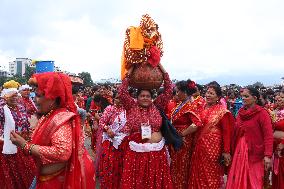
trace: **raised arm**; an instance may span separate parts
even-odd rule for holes
[[[164,79],[164,92],[157,97],[154,102],[155,105],[160,109],[166,110],[165,109],[169,101],[171,100],[173,91],[172,87],[172,83],[167,72],[164,69],[161,64],[159,64],[160,68],[163,73]]]
[[[135,100],[131,97],[128,91],[129,82],[129,78],[128,76],[126,77],[122,80],[122,82],[121,86],[120,86],[118,91],[120,100],[126,110],[130,110],[135,104]],[[129,72],[128,74],[130,74]]]

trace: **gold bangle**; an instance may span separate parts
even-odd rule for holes
[[[24,145],[21,146],[21,149],[24,150],[27,144],[27,140],[24,144]]]
[[[32,156],[32,150],[35,145],[36,144],[31,144],[31,145],[28,152],[30,156],[31,154]]]

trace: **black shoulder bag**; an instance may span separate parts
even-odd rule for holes
[[[172,124],[163,111],[159,109],[162,119],[162,123],[161,132],[162,134],[165,139],[167,145],[170,144],[174,147],[175,151],[179,150],[181,147],[183,143],[183,139],[182,138],[178,133]]]

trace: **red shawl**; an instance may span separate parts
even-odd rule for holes
[[[32,137],[32,142],[36,144],[40,144],[45,143],[48,139],[47,137],[52,135],[60,126],[68,121],[72,121],[72,142],[73,140],[72,154],[69,160],[69,169],[67,172],[65,179],[65,184],[64,188],[77,188],[75,189],[87,188],[86,183],[85,168],[83,160],[84,149],[83,144],[83,139],[80,121],[74,101],[72,95],[72,87],[70,78],[66,74],[51,72],[46,72],[48,73],[36,74],[33,76],[36,80],[38,87],[39,92],[43,93],[45,97],[49,99],[53,99],[60,98],[60,109],[55,111],[48,117],[40,123],[39,122],[41,129]],[[50,123],[55,117],[59,118],[57,117],[62,118],[61,123],[54,124],[54,122]]]

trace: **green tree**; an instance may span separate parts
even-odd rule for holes
[[[256,82],[252,85],[252,86],[256,88],[260,88],[264,87],[263,83],[262,83],[258,81]]]
[[[7,80],[7,77],[0,77],[0,89]]]
[[[82,72],[78,74],[79,77],[83,79],[84,83],[85,86],[89,86],[93,85],[93,81],[89,72]]]
[[[35,72],[35,67],[31,67],[27,65],[26,68],[25,75],[24,76],[26,80],[27,82]]]

